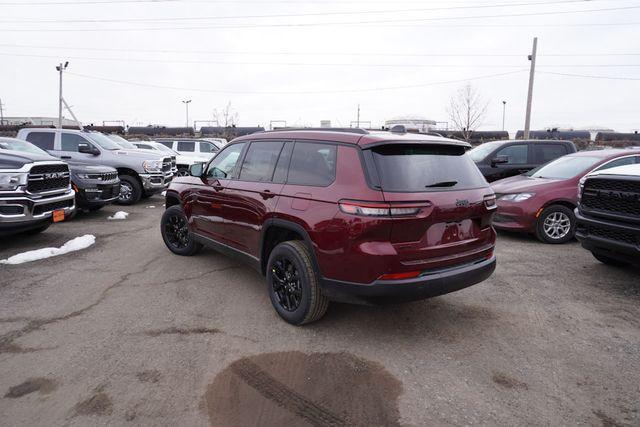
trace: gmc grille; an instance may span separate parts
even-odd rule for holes
[[[630,215],[636,217],[640,217],[640,182],[632,181],[590,178],[585,183],[581,203],[584,208],[606,212]]]
[[[27,191],[34,193],[40,192],[66,189],[69,185],[70,181],[70,177],[68,165],[64,164],[48,164],[46,165],[36,165],[31,168],[28,178]]]

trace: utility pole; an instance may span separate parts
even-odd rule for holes
[[[63,75],[63,71],[68,67],[68,60],[64,64],[60,63],[56,68],[59,73],[59,103],[58,128],[62,130],[62,118],[63,104],[62,89]]]
[[[186,127],[189,127],[189,103],[191,103],[191,100],[185,100],[181,101],[185,104],[186,110]]]
[[[530,131],[531,107],[532,103],[533,85],[534,81],[535,69],[537,46],[537,37],[534,37],[533,41],[532,54],[527,57],[531,62],[529,81],[527,101],[526,115],[525,120],[524,139],[529,139]]]
[[[506,100],[504,100],[502,101],[503,105],[503,109],[502,126],[502,131],[504,131],[505,127],[505,118],[506,102],[507,104]]]
[[[359,128],[360,126],[360,104],[358,104],[357,109],[357,126],[355,127]]]

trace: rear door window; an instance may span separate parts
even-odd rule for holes
[[[496,153],[496,157],[501,156],[506,156],[508,161],[507,160],[507,164],[525,164],[529,163],[528,156],[528,145],[511,145],[500,150]]]
[[[391,144],[371,149],[373,159],[382,191],[399,192],[421,192],[438,190],[479,188],[487,185],[486,181],[471,158],[465,154],[465,147],[429,144]]]
[[[330,185],[335,179],[335,174],[336,156],[337,150],[335,145],[318,143],[302,142],[297,141],[294,145],[288,175],[287,183],[295,185],[324,186]]]
[[[284,143],[281,141],[262,141],[251,143],[247,151],[239,176],[239,180],[249,181],[270,182],[273,176],[274,170]]]
[[[46,150],[54,150],[55,133],[51,132],[29,132],[26,138],[27,141],[35,145],[41,149]]]
[[[195,150],[195,141],[178,141],[177,147],[177,151],[182,152],[194,152]]]
[[[538,163],[546,163],[559,157],[563,156],[567,154],[567,150],[565,146],[558,144],[543,144],[541,145],[534,145],[534,152]]]
[[[156,141],[159,143],[169,148],[173,148],[173,142],[175,141]]]
[[[199,151],[203,153],[214,153],[220,150],[213,144],[208,142],[199,142]]]

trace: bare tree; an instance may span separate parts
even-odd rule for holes
[[[473,131],[477,129],[481,124],[486,112],[488,106],[488,102],[484,100],[479,92],[470,83],[458,90],[451,100],[448,109],[449,116],[454,128],[462,132],[462,135],[465,141],[469,140]]]
[[[238,119],[238,113],[231,106],[230,100],[222,110],[214,109],[213,114],[213,118],[217,125],[225,128],[237,125]]]

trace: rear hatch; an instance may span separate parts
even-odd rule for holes
[[[365,156],[374,184],[382,190],[384,200],[397,209],[391,220],[390,240],[399,255],[399,269],[404,270],[432,270],[491,257],[496,236],[491,227],[491,219],[495,206],[495,198],[491,189],[473,161],[465,153],[465,147],[457,144],[424,143],[390,143],[365,150]]]

